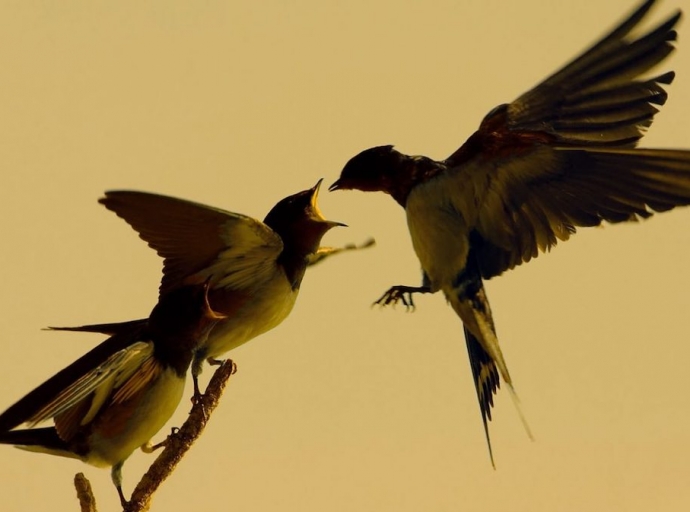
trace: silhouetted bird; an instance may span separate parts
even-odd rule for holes
[[[111,475],[123,505],[127,503],[122,490],[122,465],[136,448],[148,446],[150,440],[172,416],[182,397],[187,373],[195,352],[205,341],[212,327],[224,317],[211,310],[208,301],[208,284],[184,286],[162,296],[148,319],[140,322],[136,328],[111,337],[36,388],[0,415],[0,443],[11,444],[27,450],[74,458],[99,467],[112,466]],[[51,427],[11,430],[22,424],[32,426],[52,418],[55,426]]]
[[[164,260],[163,276],[159,291],[161,297],[183,285],[208,281],[210,285],[209,300],[212,308],[227,317],[213,328],[206,343],[197,350],[192,368],[196,395],[200,394],[197,379],[205,359],[213,360],[224,353],[279,325],[290,313],[294,305],[307,267],[335,253],[359,248],[351,245],[344,248],[320,248],[321,239],[329,229],[345,224],[326,220],[318,208],[317,200],[321,179],[314,187],[285,198],[276,204],[262,222],[250,217],[171,197],[135,191],[110,191],[99,201],[130,224],[140,235]],[[119,323],[92,325],[58,329],[106,333],[111,334],[137,329],[142,320]],[[372,240],[362,246],[373,245]]]
[[[331,188],[387,192],[405,209],[412,242],[423,271],[422,287],[394,286],[376,302],[383,305],[399,302],[414,307],[412,294],[442,292],[464,324],[465,337],[492,464],[493,460],[487,424],[501,375],[515,398],[511,378],[500,349],[483,281],[527,261],[573,234],[578,227],[630,221],[690,203],[690,151],[634,148],[667,96],[662,85],[672,83],[674,72],[667,72],[651,78],[638,78],[672,53],[680,11],[647,33],[634,38],[630,35],[655,2],[649,0],[605,37],[553,75],[511,103],[498,106],[485,117],[478,130],[453,154],[443,161],[401,154],[390,146],[375,147],[361,152],[348,162]]]

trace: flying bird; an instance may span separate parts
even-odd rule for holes
[[[690,150],[640,149],[635,147],[668,97],[664,87],[675,79],[672,70],[646,79],[643,75],[673,52],[680,10],[642,36],[631,35],[656,1],[648,0],[603,38],[544,81],[515,100],[492,109],[464,144],[444,160],[402,154],[389,145],[370,148],[349,159],[331,190],[384,191],[405,209],[411,239],[423,272],[422,286],[393,286],[376,303],[384,305],[400,302],[413,309],[413,294],[442,292],[462,322],[491,462],[494,466],[488,427],[494,396],[503,378],[520,412],[509,371],[501,351],[483,282],[527,261],[573,235],[578,227],[633,221],[690,203]]]
[[[184,285],[209,282],[209,299],[212,309],[225,316],[211,331],[206,342],[196,352],[192,367],[195,395],[199,395],[198,379],[205,359],[213,363],[216,358],[279,325],[290,313],[295,303],[307,267],[339,252],[373,245],[373,239],[360,246],[350,245],[342,248],[320,247],[321,239],[329,229],[346,224],[325,220],[318,206],[319,180],[315,186],[279,201],[262,222],[247,216],[172,197],[136,191],[109,191],[99,202],[130,224],[148,244],[164,259],[163,276],[159,290],[160,298]],[[57,329],[116,334],[138,329],[143,320]]]
[[[149,441],[170,419],[182,398],[187,373],[196,349],[204,342],[210,330],[223,316],[213,311],[208,304],[208,284],[183,286],[161,297],[148,319],[126,332],[114,335],[68,366],[26,395],[0,415],[0,443],[13,445],[31,451],[79,459],[97,467],[111,467],[111,477],[123,506],[127,503],[122,488],[122,465],[137,448],[150,446]],[[37,424],[52,419],[55,426],[34,428]],[[31,428],[15,429],[25,423]]]

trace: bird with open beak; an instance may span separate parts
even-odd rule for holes
[[[577,228],[642,219],[690,202],[690,151],[634,148],[667,98],[664,86],[673,82],[673,71],[648,78],[641,77],[673,52],[677,23],[681,15],[678,11],[649,32],[636,36],[630,35],[656,1],[648,0],[613,30],[571,62],[513,102],[496,107],[483,119],[478,130],[448,158],[438,161],[422,156],[407,156],[389,145],[365,150],[349,160],[330,190],[384,191],[405,209],[411,239],[423,272],[422,286],[394,286],[376,302],[383,305],[399,302],[414,307],[413,294],[442,292],[462,322],[475,386],[492,464],[493,458],[487,424],[501,376],[518,406],[512,380],[500,348],[483,282],[533,258],[574,234]]]
[[[358,247],[334,248],[320,247],[321,239],[330,228],[346,225],[325,219],[318,206],[320,179],[314,187],[285,198],[277,203],[262,222],[250,217],[167,196],[135,191],[109,191],[99,202],[130,224],[139,234],[164,260],[163,276],[159,291],[160,298],[182,286],[209,281],[209,301],[213,309],[226,317],[212,329],[206,342],[196,351],[192,369],[196,395],[199,395],[198,380],[205,358],[213,363],[216,358],[279,325],[290,313],[295,303],[307,267],[333,254]],[[62,329],[114,334],[138,328],[143,319],[128,322],[92,325]]]
[[[31,451],[79,459],[96,467],[112,467],[111,476],[123,506],[127,503],[122,488],[122,465],[137,448],[150,446],[150,439],[168,422],[182,398],[187,374],[195,352],[205,340],[213,326],[224,317],[211,309],[208,300],[208,283],[199,285],[186,285],[161,297],[148,319],[126,332],[116,334],[52,377],[0,414],[0,443],[13,445]],[[55,422],[53,427],[30,428],[50,418]],[[15,429],[22,424],[28,424],[29,429]]]

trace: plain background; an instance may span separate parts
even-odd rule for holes
[[[280,198],[311,186],[322,176],[331,184],[349,157],[372,145],[395,144],[403,152],[442,158],[457,149],[494,105],[512,100],[571,58],[637,5],[633,0],[417,1],[206,1],[98,2],[0,2],[0,339],[0,407],[5,407],[101,340],[97,335],[40,332],[43,326],[124,320],[146,316],[155,302],[161,263],[128,226],[95,202],[105,189],[130,188],[170,194],[262,218]],[[537,441],[529,442],[505,391],[498,396],[491,431],[498,470],[490,467],[460,323],[440,296],[419,297],[417,312],[370,309],[370,303],[392,284],[417,284],[420,276],[400,207],[383,194],[323,191],[320,203],[325,216],[351,225],[328,234],[324,242],[335,245],[376,236],[377,248],[336,258],[308,271],[294,313],[278,328],[230,354],[239,368],[205,434],[154,498],[153,510],[334,511],[506,510],[511,511],[653,510],[682,511],[690,507],[689,293],[690,210],[666,213],[639,224],[584,230],[567,243],[487,285],[503,349]],[[119,508],[108,472],[68,460],[1,447],[0,494],[3,510],[78,510],[71,478],[83,470],[93,483],[101,512]],[[666,104],[642,145],[690,148],[690,26],[681,24],[679,51],[661,68],[679,72]],[[152,459],[137,451],[124,466],[125,490],[129,493]],[[680,7],[690,8],[686,0],[667,0],[652,13],[656,22]],[[170,425],[180,425],[189,407],[185,401]]]

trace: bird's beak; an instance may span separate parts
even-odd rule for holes
[[[328,188],[329,192],[330,192],[341,189],[340,188],[340,180],[337,180]]]
[[[312,193],[311,200],[311,205],[317,217],[323,222],[327,224],[329,228],[338,227],[347,227],[347,225],[343,223],[335,221],[331,221],[326,219],[321,212],[318,205],[318,196],[321,185],[323,181],[323,177],[317,181],[315,186],[311,189]]]
[[[228,316],[214,310],[212,308],[209,301],[208,294],[210,286],[211,277],[209,276],[203,286],[204,300],[204,315],[208,320],[215,321],[223,320],[228,318]]]

